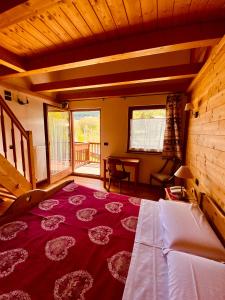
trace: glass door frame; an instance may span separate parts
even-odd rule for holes
[[[44,103],[44,122],[45,132],[46,152],[47,173],[47,180],[48,184],[50,184],[62,179],[67,176],[72,174],[73,166],[73,146],[72,148],[73,142],[72,121],[72,115],[70,110],[60,108],[56,106]],[[70,148],[70,166],[66,169],[54,175],[51,175],[51,167],[50,146],[49,132],[48,121],[48,117],[49,107],[50,107],[57,110],[57,111],[68,112],[69,114],[69,120]]]
[[[102,164],[101,159],[102,155],[101,146],[101,128],[102,123],[101,119],[102,113],[101,108],[87,108],[83,109],[75,109],[71,110],[71,123],[72,129],[71,133],[72,137],[72,174],[76,176],[86,177],[93,178],[97,178],[97,179],[101,178],[101,168]],[[73,113],[76,112],[84,112],[87,111],[99,111],[100,117],[99,115],[100,129],[100,163],[99,161],[100,169],[100,174],[98,175],[89,174],[79,173],[75,172],[75,161],[74,146],[74,124]]]

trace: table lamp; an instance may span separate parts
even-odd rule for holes
[[[193,175],[190,170],[188,166],[184,165],[181,165],[180,167],[174,174],[176,177],[184,179],[188,179],[193,178]],[[182,197],[184,196],[183,187],[182,185],[181,187],[181,193]]]

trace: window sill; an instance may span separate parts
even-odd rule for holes
[[[162,152],[154,151],[147,151],[133,150],[127,150],[126,154],[127,153],[141,154],[152,155],[162,155]]]

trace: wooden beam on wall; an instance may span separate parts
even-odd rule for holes
[[[114,61],[118,61],[131,58],[140,57],[195,48],[215,45],[223,35],[225,23],[224,21],[212,22],[202,23],[168,29],[157,30],[153,32],[135,35],[107,41],[104,41],[89,45],[72,48],[49,53],[49,54],[27,58],[26,65],[26,72],[2,76],[0,78],[20,77],[43,73],[63,70],[78,67]]]
[[[49,96],[40,94],[41,93],[34,92],[22,87],[5,82],[0,82],[0,88],[2,88],[8,90],[14,91],[15,93],[19,93],[17,92],[24,94],[28,96],[35,97],[35,98],[40,100],[41,102],[56,106],[58,106],[58,104],[54,98]]]
[[[187,88],[191,81],[187,80],[186,81],[176,82],[162,83],[147,85],[139,85],[127,87],[128,86],[122,86],[118,88],[92,89],[88,91],[84,90],[71,93],[61,93],[57,95],[57,99],[59,102],[61,101],[82,100],[100,98],[115,97],[145,94],[155,93],[176,92],[184,92]]]
[[[0,65],[2,65],[15,71],[20,72],[24,72],[25,70],[24,63],[22,59],[22,58],[15,54],[1,47],[0,48]]]
[[[219,59],[218,58],[219,55],[223,55],[223,51],[225,47],[225,34],[222,39],[220,41],[212,50],[207,60],[201,69],[198,74],[193,80],[188,88],[188,92],[192,92],[192,91],[198,82],[201,81],[202,78],[205,74],[210,66],[214,63],[215,59]]]
[[[128,84],[142,83],[146,82],[167,81],[177,79],[192,78],[196,76],[202,65],[200,64],[194,64],[192,65],[187,64],[183,65],[173,66],[159,68],[127,72],[105,75],[67,80],[47,83],[38,84],[32,85],[31,90],[34,91],[62,91],[79,89],[84,88],[86,89],[95,87],[114,86],[123,84],[127,83]]]

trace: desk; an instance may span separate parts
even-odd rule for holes
[[[138,182],[139,173],[139,169],[140,159],[126,157],[110,156],[110,158],[113,158],[121,160],[123,162],[124,166],[130,166],[134,168],[134,182],[136,186]],[[104,187],[106,187],[106,174],[108,170],[107,169],[107,165],[106,167],[108,157],[107,156],[104,160],[103,158],[104,164],[104,171],[103,175]]]

